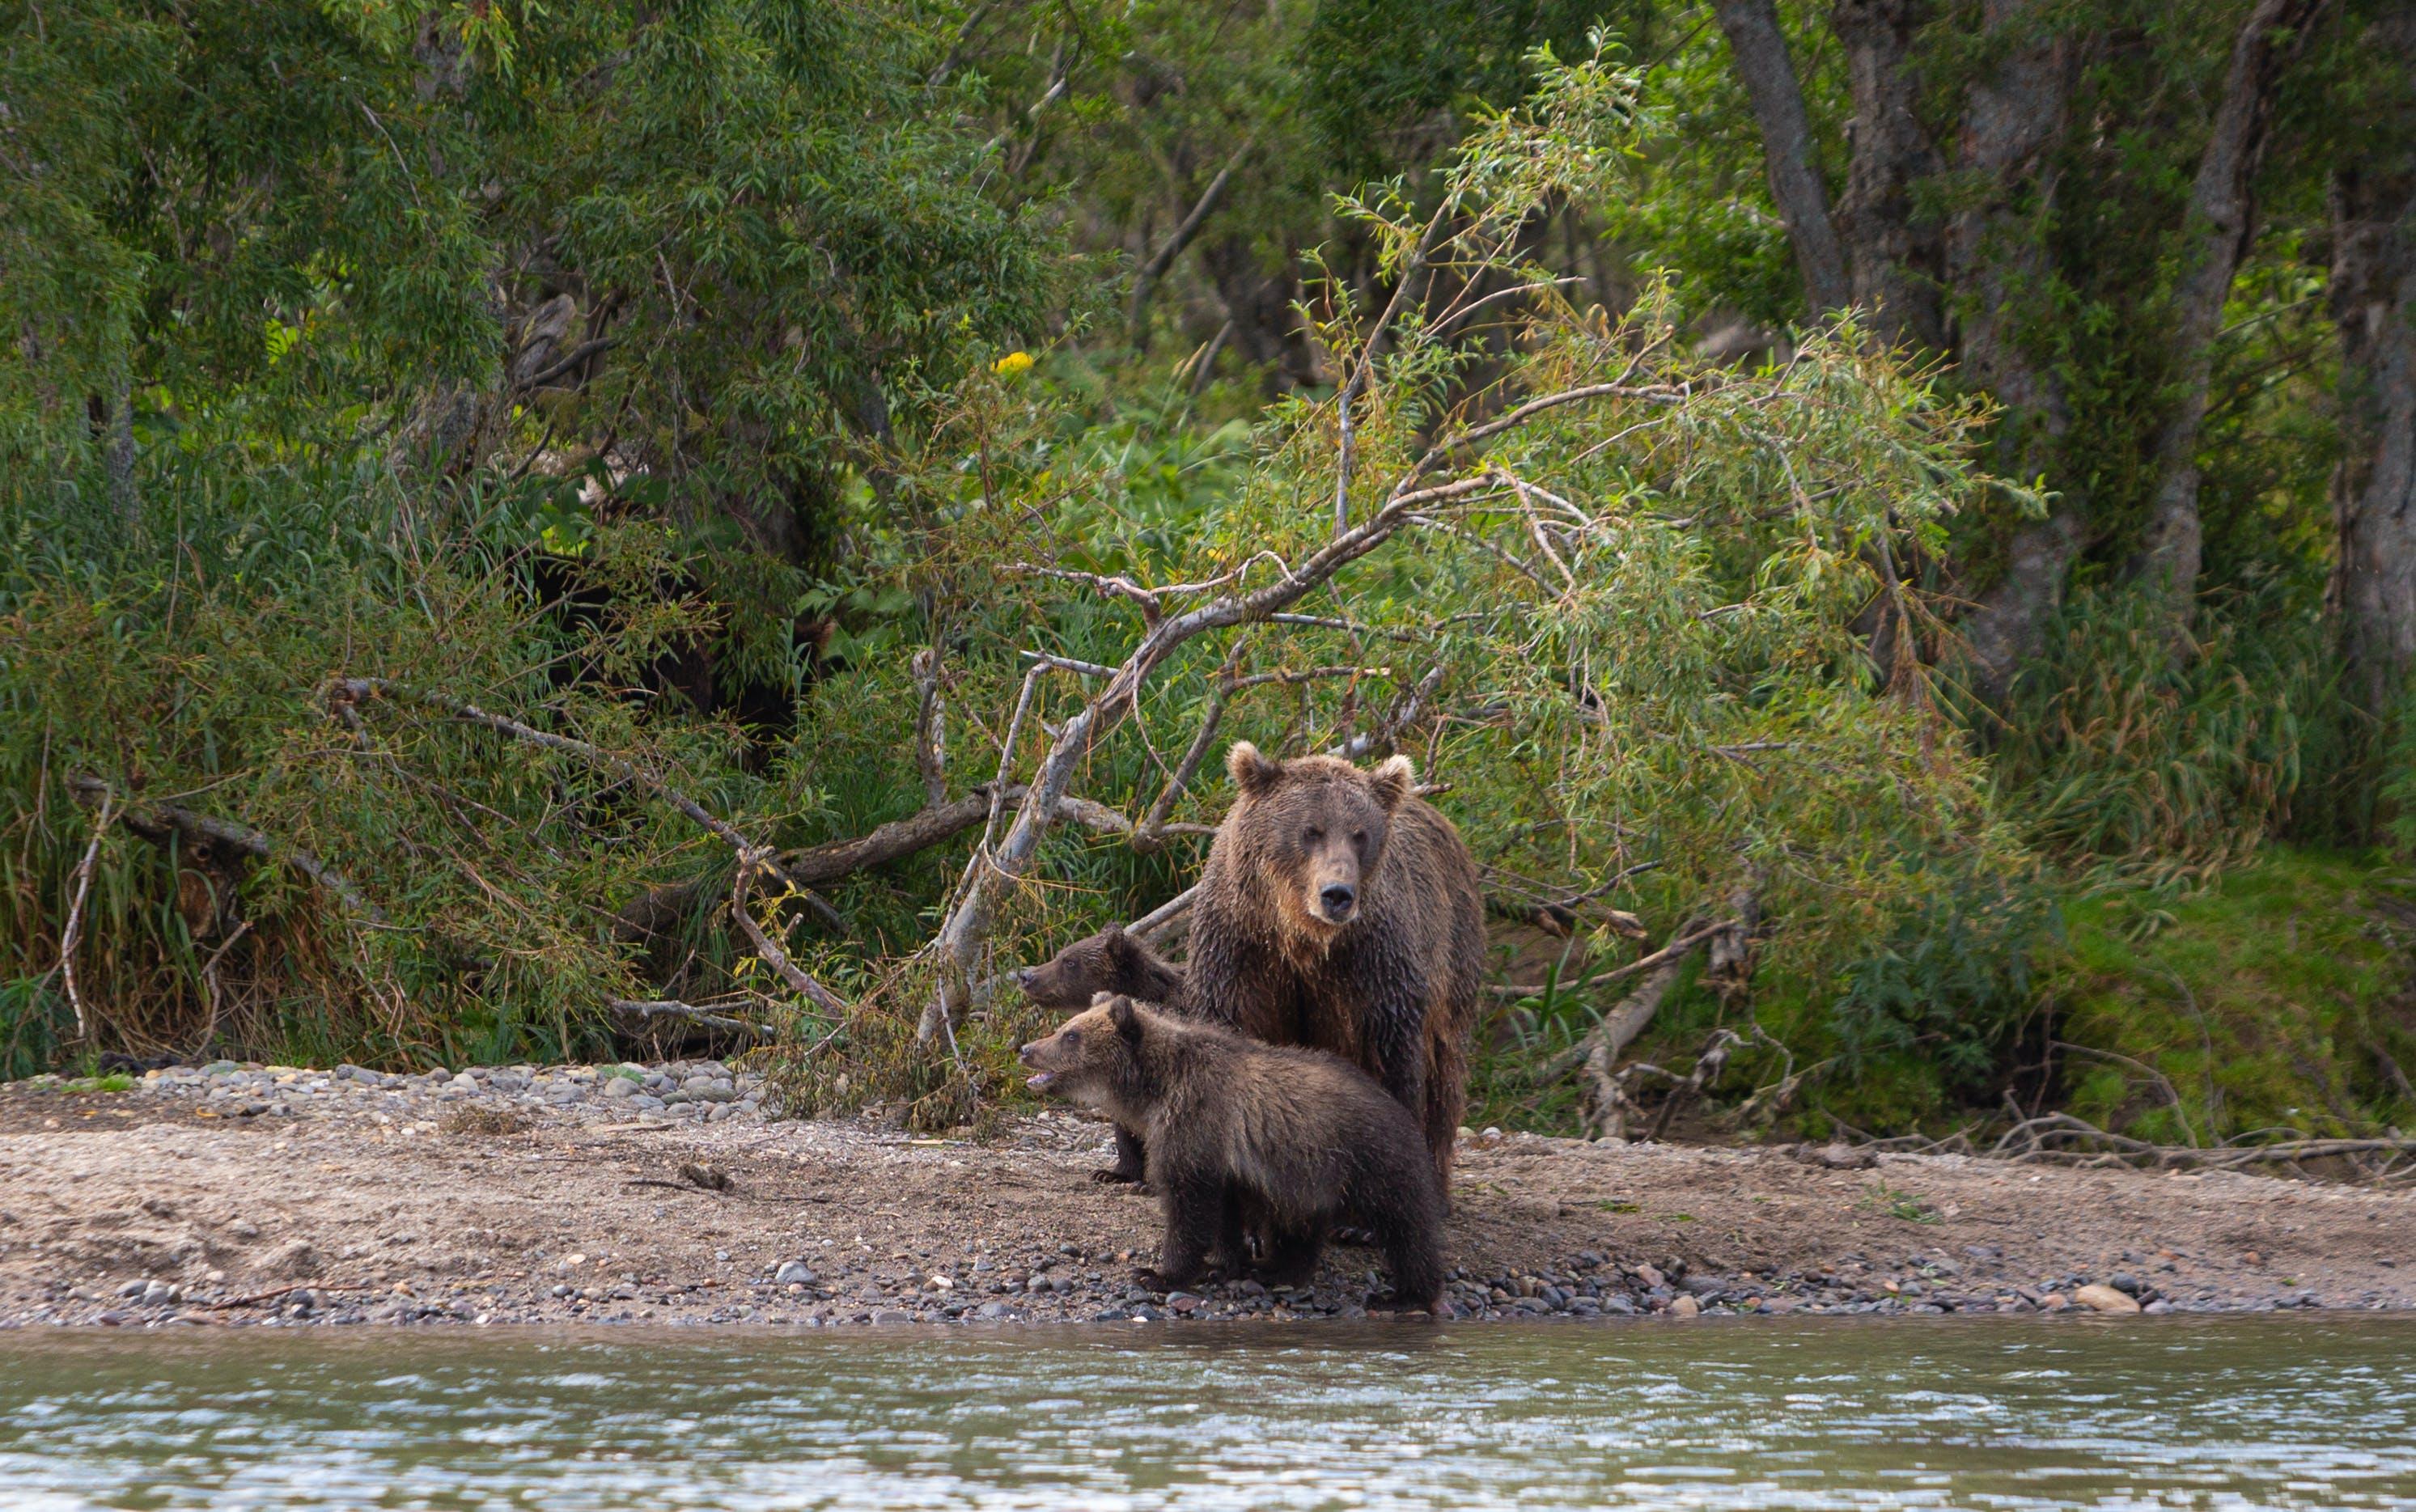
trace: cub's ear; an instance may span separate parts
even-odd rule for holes
[[[1227,761],[1228,770],[1245,795],[1259,796],[1272,789],[1280,778],[1282,769],[1280,764],[1266,759],[1255,745],[1247,741],[1237,741],[1229,750]]]
[[[1109,1005],[1110,1022],[1121,1036],[1129,1041],[1139,1042],[1141,1033],[1141,1023],[1132,1000],[1127,996],[1116,995]]]
[[[1409,756],[1397,754],[1387,759],[1371,771],[1370,779],[1373,795],[1387,811],[1396,809],[1401,801],[1412,794],[1415,784],[1414,767]]]
[[[1093,1008],[1111,1005],[1118,995],[1111,990],[1100,990],[1095,992],[1090,1005]]]
[[[1123,966],[1128,966],[1138,961],[1140,952],[1139,943],[1132,938],[1120,924],[1110,924],[1101,931],[1101,947],[1110,960]]]

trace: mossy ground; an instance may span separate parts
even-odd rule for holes
[[[2210,1143],[2270,1129],[2329,1137],[2416,1127],[2416,1096],[2405,1079],[2416,1063],[2416,875],[2382,857],[2271,845],[2197,893],[2065,883],[2055,901],[2061,928],[2043,936],[2024,998],[1980,1012],[1974,1005],[1940,1004],[1935,1023],[1994,1020],[2002,1026],[1986,1047],[1910,1028],[1895,1040],[1852,1045],[1842,1030],[1835,986],[1770,973],[1757,983],[1755,1018],[1771,1037],[1737,1048],[1712,1106],[1732,1106],[1786,1070],[1776,1041],[1793,1051],[1796,1067],[1820,1066],[1787,1114],[1766,1129],[1679,1118],[1671,1131],[1714,1140],[1949,1129],[2001,1118],[2004,1092],[2014,1090],[2026,1109],[2068,1111],[2105,1128],[2160,1142]],[[1593,1018],[1578,1004],[1514,1006],[1476,1059],[1471,1090],[1472,1120],[1561,1134],[1578,1130],[1578,1078],[1539,1086],[1531,1070],[1582,1036]],[[1716,999],[1685,980],[1628,1054],[1683,1075],[1724,1020]],[[1650,1107],[1664,1083],[1653,1080],[1638,1089]]]
[[[2065,904],[2066,945],[2046,981],[2056,1040],[2126,1056],[2164,1077],[2171,1095],[2134,1066],[2065,1053],[2060,1105],[2100,1126],[2167,1142],[2210,1142],[2274,1127],[2319,1135],[2371,1133],[2416,1124],[2416,1104],[2402,1069],[2416,1063],[2416,878],[2378,858],[2272,846],[2253,865],[2230,870],[2212,888],[2175,901],[2136,892],[2084,896]]]

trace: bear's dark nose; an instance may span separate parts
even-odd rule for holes
[[[1331,918],[1338,921],[1348,917],[1355,902],[1355,889],[1351,885],[1337,883],[1325,885],[1321,892],[1321,900],[1324,913]]]
[[[1028,993],[1031,990],[1037,968],[1023,968],[1013,973],[1013,977],[1018,987]]]

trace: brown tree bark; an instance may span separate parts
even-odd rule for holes
[[[1985,0],[1982,23],[2006,49],[1997,68],[1974,81],[1966,98],[1957,144],[1957,167],[1976,196],[1950,219],[1946,236],[1947,280],[1956,301],[1955,339],[1965,378],[2002,404],[1993,464],[2000,474],[2030,483],[2050,474],[2072,416],[2058,375],[2021,340],[2046,314],[2054,280],[2046,239],[2058,189],[2051,154],[2066,130],[2078,50],[2073,37],[2054,26],[2049,0]],[[2067,483],[2049,518],[2024,525],[2010,542],[2004,570],[1965,618],[1962,628],[1978,690],[1991,702],[2001,701],[2018,666],[2039,653],[2044,627],[2061,602],[2068,569],[2083,542],[2086,501]]]
[[[1798,78],[1772,0],[1714,0],[1714,8],[1762,137],[1768,180],[1790,241],[1812,310],[1818,314],[1850,305],[1853,296]]]
[[[2331,485],[2337,530],[2337,555],[2330,594],[2352,699],[2378,719],[2386,719],[2416,660],[2416,105],[2402,99],[2398,114],[2406,118],[2389,155],[2345,164],[2334,175],[2331,306],[2339,335],[2342,456]],[[2401,80],[2416,75],[2416,13],[2402,8],[2378,21],[2367,37],[2396,57]]]
[[[1854,113],[1847,186],[1835,212],[1835,229],[1846,252],[1852,303],[1865,311],[1873,330],[1890,345],[1918,344],[1934,350],[1943,346],[1935,232],[1919,224],[1912,200],[1912,185],[1939,172],[1940,156],[1916,113],[1921,81],[1910,59],[1914,29],[1927,11],[1926,0],[1836,0],[1831,25],[1845,46]]]
[[[2193,185],[2181,252],[2184,271],[2169,322],[2174,360],[2173,409],[2159,434],[2155,456],[2158,476],[2139,572],[2169,593],[2177,617],[2187,619],[2202,564],[2203,535],[2198,507],[2198,448],[2225,298],[2256,228],[2251,182],[2266,147],[2275,90],[2315,24],[2332,8],[2333,0],[2257,0],[2234,43],[2221,100]]]

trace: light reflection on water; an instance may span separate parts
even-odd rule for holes
[[[0,1507],[471,1507],[1155,1508],[1440,1508],[2416,1507],[2416,1321],[2264,1319],[2225,1321],[1421,1326],[1416,1324],[824,1334],[659,1330],[0,1335]]]

